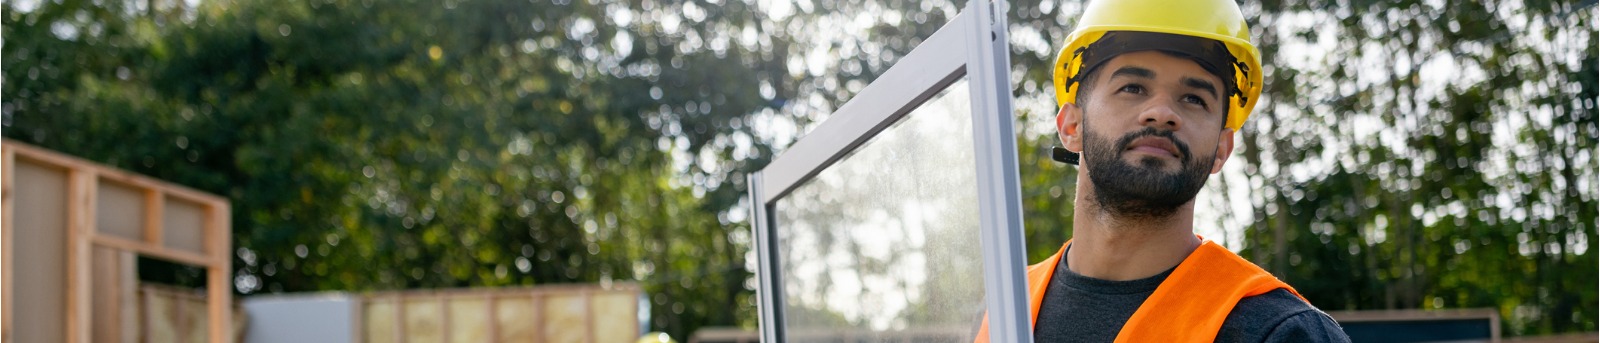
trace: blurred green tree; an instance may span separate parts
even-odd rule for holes
[[[1428,1],[1293,3],[1268,1],[1260,4],[1264,56],[1271,56],[1268,89],[1242,154],[1253,175],[1224,181],[1226,185],[1260,190],[1247,196],[1255,213],[1235,219],[1246,226],[1244,252],[1302,290],[1312,302],[1331,309],[1459,308],[1498,308],[1508,333],[1517,335],[1596,330],[1595,283],[1600,273],[1593,244],[1597,225],[1597,176],[1596,44],[1593,2],[1502,1],[1487,3],[1446,3]],[[1325,56],[1306,55],[1305,50],[1334,52]]]
[[[744,258],[749,230],[730,217],[741,194],[733,157],[759,161],[772,154],[764,144],[733,145],[746,113],[774,109],[783,90],[760,91],[757,78],[779,75],[771,38],[730,45],[728,28],[752,27],[751,13],[734,3],[687,19],[653,2],[355,1],[276,2],[208,1],[190,9],[166,2],[54,2],[6,3],[5,29],[5,136],[228,196],[235,206],[236,288],[241,293],[323,290],[368,290],[557,283],[641,282],[650,297],[654,328],[683,338],[697,326],[753,323]]]

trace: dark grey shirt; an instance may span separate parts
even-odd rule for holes
[[[1072,272],[1067,265],[1067,259],[1062,257],[1046,291],[1035,327],[1034,338],[1035,342],[1113,342],[1125,323],[1140,306],[1177,267],[1148,278],[1128,281],[1109,281],[1088,277]],[[1242,299],[1226,318],[1216,337],[1215,342],[1349,342],[1349,338],[1329,316],[1284,289],[1280,289],[1267,293]]]

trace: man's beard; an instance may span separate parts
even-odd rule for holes
[[[1178,208],[1194,199],[1206,180],[1214,162],[1214,156],[1196,159],[1185,143],[1175,138],[1172,132],[1147,127],[1143,130],[1130,133],[1115,142],[1096,136],[1093,130],[1085,130],[1085,147],[1083,157],[1088,163],[1090,180],[1094,187],[1095,199],[1104,210],[1118,217],[1133,218],[1160,218],[1172,215]],[[1160,170],[1161,162],[1153,157],[1144,157],[1137,162],[1143,166],[1137,166],[1124,162],[1121,158],[1127,147],[1135,140],[1147,136],[1163,137],[1171,141],[1178,148],[1180,168],[1176,173],[1168,173]]]

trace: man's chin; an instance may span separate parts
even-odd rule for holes
[[[1144,155],[1146,156],[1131,156],[1123,161],[1129,166],[1139,169],[1143,172],[1169,176],[1178,174],[1182,172],[1182,162],[1175,159]]]
[[[1179,206],[1193,199],[1198,192],[1199,185],[1203,185],[1207,177],[1203,174],[1195,175],[1178,162],[1155,156],[1140,156],[1133,158],[1107,161],[1112,164],[1090,169],[1090,178],[1096,189],[1096,199],[1104,209],[1122,216],[1133,217],[1162,217],[1173,214]]]

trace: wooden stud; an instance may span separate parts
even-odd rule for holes
[[[94,170],[99,177],[140,188],[157,188],[171,196],[190,201],[204,203],[224,203],[228,201],[225,197],[204,192],[176,184],[118,169],[111,168],[91,161],[7,139],[0,140],[0,144],[20,155],[44,164],[55,166],[70,170]]]
[[[212,202],[205,212],[205,227],[202,228],[203,240],[206,244],[203,248],[209,260],[207,276],[209,331],[210,343],[232,343],[234,337],[232,323],[231,257],[229,253],[231,244],[231,217],[229,205],[225,202],[218,203]]]
[[[143,254],[148,256],[185,264],[206,267],[208,271],[215,265],[213,258],[185,251],[145,245],[140,242],[114,236],[91,234],[89,241],[96,245]]]
[[[436,302],[438,303],[439,308],[440,324],[439,322],[441,343],[448,343],[451,336],[450,324],[449,298],[439,293],[435,293]]]
[[[94,314],[99,315],[101,319],[115,318],[115,322],[109,323],[101,323],[92,329],[93,340],[97,342],[115,342],[121,340],[123,319],[119,316],[122,311],[120,299],[121,288],[128,282],[122,279],[121,263],[118,261],[121,251],[105,248],[92,248],[93,282],[97,286],[92,289],[95,294],[96,299],[91,299],[93,306],[98,306]]]
[[[438,303],[438,339],[441,343],[445,343],[450,340],[450,298],[446,298],[442,293],[434,293],[434,303]]]
[[[14,247],[13,240],[15,169],[15,153],[11,146],[6,144],[0,144],[0,251],[0,279],[3,279],[0,291],[0,323],[0,343],[12,343],[14,279],[12,266]]]
[[[165,196],[161,190],[154,188],[146,188],[145,193],[143,239],[145,243],[163,247],[163,223]]]
[[[137,325],[138,311],[137,286],[138,288],[137,254],[127,251],[115,251],[119,279],[117,301],[119,309],[118,317],[122,322],[117,324],[121,329],[120,342],[127,343],[138,342],[140,333]]]
[[[97,188],[97,176],[94,169],[71,169],[68,200],[69,226],[67,234],[67,295],[67,342],[78,343],[88,343],[91,338],[89,329],[93,326],[91,315],[90,270],[89,242],[94,230]]]
[[[163,181],[121,170],[93,165],[87,167],[96,169],[102,178],[131,186],[136,188],[153,189],[160,189],[169,195],[185,200],[202,203],[226,202],[224,198],[206,193],[173,183]]]
[[[530,294],[532,298],[532,303],[535,319],[534,341],[539,342],[546,341],[545,326],[541,322],[549,320],[544,312],[544,304],[540,293],[530,288]]]
[[[365,308],[366,304],[370,302],[370,298],[365,296],[357,296],[351,298],[351,315],[350,322],[353,326],[350,339],[350,342],[365,342],[364,335],[367,328]]]
[[[486,306],[487,315],[485,317],[488,321],[487,326],[488,336],[491,343],[496,343],[500,342],[500,334],[498,328],[497,298],[496,293],[490,292],[486,292],[484,295]]]
[[[67,155],[6,139],[1,143],[14,153],[45,164],[57,166],[70,170],[97,168],[90,162]]]
[[[405,328],[405,316],[406,298],[397,296],[395,301],[396,303],[396,321],[394,326],[396,333],[395,338],[396,336],[397,343],[407,343],[407,331]]]
[[[585,341],[589,343],[597,343],[597,339],[594,331],[596,329],[594,320],[593,299],[594,297],[592,292],[586,290],[581,293],[581,297],[583,306],[583,315],[586,328],[585,333]]]

